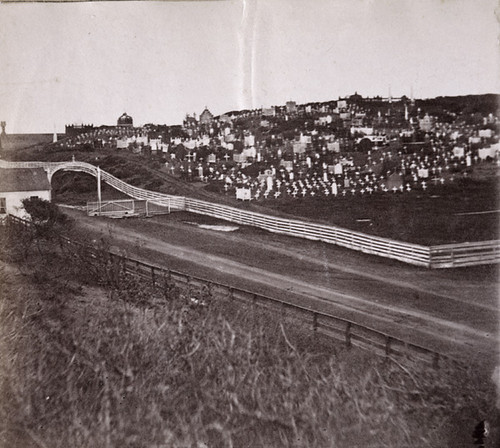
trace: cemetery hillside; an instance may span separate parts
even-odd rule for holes
[[[498,95],[484,95],[461,97],[442,97],[424,100],[409,98],[366,98],[356,94],[323,103],[297,104],[291,100],[284,105],[254,110],[232,111],[215,117],[207,108],[199,115],[187,115],[182,125],[145,124],[136,128],[130,115],[122,114],[114,126],[68,125],[65,134],[54,135],[54,142],[47,143],[47,135],[24,137],[2,133],[2,158],[9,160],[37,160],[56,161],[76,159],[94,164],[128,183],[153,191],[202,199],[278,216],[293,216],[302,220],[326,223],[361,232],[403,241],[427,245],[497,239],[498,215]],[[53,195],[56,202],[72,204],[95,200],[96,180],[89,175],[59,172],[53,178]],[[105,187],[105,198],[121,199],[121,194]]]

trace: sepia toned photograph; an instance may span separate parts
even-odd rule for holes
[[[500,132],[500,7],[497,0],[235,0],[77,1],[47,2],[4,1],[0,3],[0,448],[494,448],[500,446],[499,216]]]

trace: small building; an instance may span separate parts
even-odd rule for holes
[[[71,125],[66,125],[65,128],[65,136],[68,137],[75,137],[81,134],[92,132],[95,130],[94,125],[92,124],[73,124]]]
[[[130,116],[125,113],[124,113],[118,118],[117,122],[117,126],[120,127],[133,127],[133,120],[131,116]]]
[[[47,174],[43,168],[27,168],[0,169],[0,217],[4,217],[9,214],[23,218],[27,215],[22,204],[23,200],[29,198],[38,198],[49,201],[51,200],[51,188]]]
[[[287,101],[286,104],[286,112],[289,114],[296,114],[297,112],[297,105],[295,101]]]
[[[214,118],[213,114],[209,111],[207,107],[206,107],[202,113],[200,115],[199,120],[200,124],[208,124],[212,122]]]
[[[197,119],[196,118],[196,114],[193,114],[193,116],[191,116],[188,114],[187,114],[183,122],[183,127],[185,128],[189,128],[196,127],[198,123]]]

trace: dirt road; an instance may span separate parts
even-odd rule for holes
[[[356,253],[329,245],[276,235],[256,229],[242,228],[235,232],[227,233],[203,229],[190,222],[202,219],[181,213],[150,219],[113,220],[102,218],[91,218],[71,210],[72,215],[78,218],[78,225],[96,237],[109,239],[115,250],[133,257],[205,278],[222,282],[333,314],[443,353],[464,359],[495,362],[498,350],[498,310],[496,269],[489,267],[444,271],[431,271]]]

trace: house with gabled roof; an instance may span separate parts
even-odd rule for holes
[[[207,107],[205,107],[205,108],[202,113],[201,113],[199,118],[200,124],[208,124],[212,122],[214,118],[213,114],[209,111]]]
[[[46,171],[42,168],[20,168],[10,169],[0,168],[0,218],[4,217],[9,214],[23,218],[27,215],[22,204],[23,199],[37,197],[49,201],[51,200],[51,186]]]

